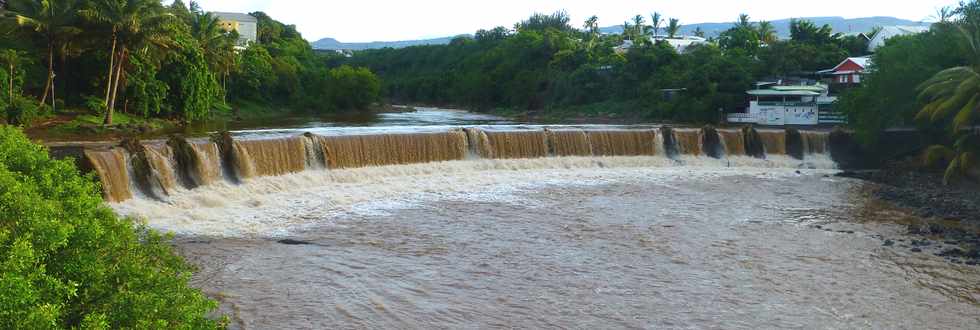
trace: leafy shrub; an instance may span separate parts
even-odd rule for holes
[[[333,105],[342,110],[361,110],[365,109],[373,102],[378,99],[380,91],[380,81],[368,68],[356,68],[346,65],[329,70],[329,87],[332,103]]]
[[[115,215],[103,202],[98,187],[91,176],[82,176],[69,160],[51,160],[43,148],[33,144],[16,128],[0,126],[0,329],[105,328],[214,328],[223,325],[207,316],[218,304],[187,285],[192,268],[175,254],[163,236]]]
[[[85,109],[91,113],[99,116],[103,116],[105,114],[106,110],[105,100],[101,98],[93,96],[85,96],[83,97]]]
[[[29,125],[44,114],[50,112],[50,107],[45,105],[39,106],[36,100],[17,95],[14,99],[14,103],[6,105],[6,117],[9,123],[13,125]]]

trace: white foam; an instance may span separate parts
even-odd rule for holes
[[[141,218],[154,228],[181,234],[232,237],[278,236],[310,226],[330,224],[332,220],[346,215],[377,215],[434,201],[456,200],[463,201],[490,201],[504,203],[523,203],[518,193],[546,186],[570,187],[619,182],[656,182],[679,177],[692,180],[731,175],[793,176],[798,167],[809,173],[827,172],[834,167],[820,162],[808,164],[785,156],[763,160],[747,157],[733,157],[726,159],[684,156],[677,160],[656,156],[651,157],[561,157],[509,160],[473,160],[336,170],[313,170],[281,176],[253,178],[239,185],[226,182],[220,182],[192,190],[181,190],[164,202],[139,197],[111,206],[121,214]]]

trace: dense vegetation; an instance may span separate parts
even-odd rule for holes
[[[258,20],[258,40],[243,51],[237,48],[238,32],[223,30],[217,17],[205,11],[192,1],[189,6],[178,0],[165,7],[159,0],[11,0],[0,2],[0,57],[3,98],[0,103],[4,119],[13,124],[28,124],[38,116],[67,108],[102,118],[103,124],[112,124],[115,114],[122,112],[131,116],[165,118],[187,122],[208,119],[244,104],[259,104],[268,110],[289,109],[321,113],[365,106],[376,99],[378,95],[367,93],[350,94],[334,92],[334,88],[347,89],[351,86],[378,85],[377,78],[369,71],[335,67],[336,61],[325,55],[315,53],[293,26],[281,23],[260,12],[252,13]]]
[[[5,125],[0,127],[0,252],[0,329],[46,329],[69,328],[101,329],[134,328],[215,328],[220,324],[206,317],[218,304],[187,285],[192,269],[172,249],[160,235],[118,217],[104,204],[100,193],[92,178],[82,176],[70,161],[51,160],[43,148],[33,144],[17,129]]]
[[[980,150],[980,136],[974,127],[980,117],[980,66],[980,1],[972,0],[961,4],[957,9],[942,11],[941,20],[926,33],[893,38],[873,55],[873,67],[860,88],[851,91],[843,96],[838,105],[848,114],[852,126],[864,142],[872,148],[887,141],[879,141],[881,131],[894,127],[917,127],[936,144],[927,155],[931,162],[947,164],[947,180],[969,173],[977,164],[977,154]]]
[[[666,20],[658,13],[651,15],[651,23],[639,15],[626,22],[624,34],[604,35],[600,33],[596,17],[589,18],[579,30],[571,25],[567,14],[560,12],[550,15],[537,14],[509,29],[504,27],[477,31],[473,37],[458,37],[448,45],[425,46],[357,52],[347,63],[370,68],[382,77],[384,95],[397,102],[447,104],[483,109],[541,110],[546,113],[580,109],[594,109],[640,118],[700,122],[711,122],[719,120],[719,108],[727,111],[746,106],[744,92],[762,77],[805,74],[833,67],[849,55],[864,55],[867,45],[854,37],[843,37],[826,26],[819,27],[808,21],[793,21],[791,40],[777,40],[773,26],[766,22],[752,23],[747,15],[742,15],[737,23],[710,43],[689,48],[682,53],[661,39],[675,37],[681,23],[675,19]],[[633,43],[631,49],[616,51],[625,40]]]

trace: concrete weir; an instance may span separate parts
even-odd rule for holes
[[[607,157],[659,157],[679,163],[697,163],[701,159],[765,159],[788,156],[802,161],[817,156],[829,157],[831,138],[829,133],[791,130],[719,129],[709,126],[701,128],[640,127],[586,128],[566,126],[544,127],[484,127],[449,128],[439,131],[320,135],[310,133],[261,139],[237,137],[229,133],[217,134],[209,139],[190,139],[174,137],[166,141],[127,141],[121,144],[91,147],[67,145],[52,148],[52,154],[75,157],[83,169],[94,171],[101,180],[107,202],[120,202],[133,198],[165,199],[175,191],[192,189],[217,183],[244,184],[255,178],[286,175],[300,172],[480,159],[489,160],[582,157],[600,159]],[[730,167],[739,162],[728,161]]]

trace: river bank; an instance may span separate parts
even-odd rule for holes
[[[885,245],[903,247],[915,252],[928,252],[941,256],[954,263],[963,263],[971,265],[980,265],[980,184],[967,180],[954,182],[949,185],[943,185],[943,173],[936,170],[923,168],[911,162],[892,162],[878,170],[854,172],[850,171],[843,172],[838,176],[860,179],[869,183],[866,187],[868,193],[885,202],[890,203],[907,210],[919,217],[914,220],[903,221],[909,234],[917,236],[921,239],[900,242],[884,241]]]

